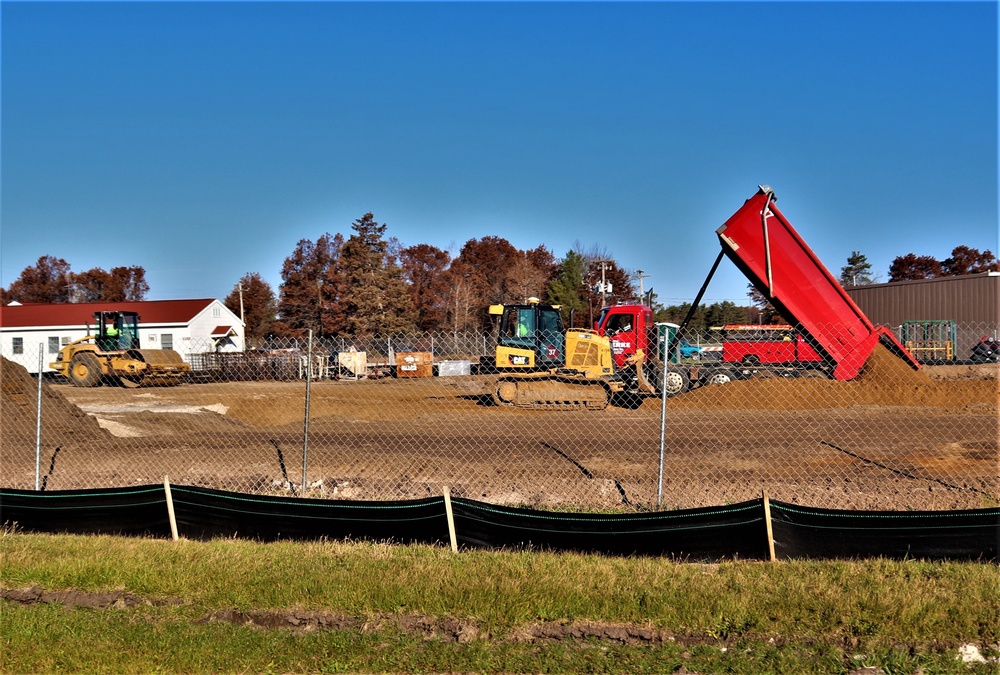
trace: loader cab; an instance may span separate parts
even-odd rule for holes
[[[138,327],[139,317],[136,312],[120,311],[111,311],[107,312],[95,312],[94,317],[95,325],[94,336],[99,351],[120,351],[139,348],[139,342]]]
[[[497,368],[534,369],[547,369],[564,365],[565,353],[565,329],[559,307],[540,303],[536,301],[527,304],[509,305],[492,305],[489,314],[500,317],[496,355]]]

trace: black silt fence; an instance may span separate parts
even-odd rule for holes
[[[972,559],[997,560],[1000,547],[1000,508],[956,511],[866,512],[812,508],[771,501],[771,512],[773,535],[777,558],[866,558],[870,557],[940,559]]]
[[[777,558],[866,558],[871,557],[997,561],[1000,548],[1000,508],[939,512],[866,512],[817,509],[761,499],[726,506],[633,514],[564,513],[502,506],[458,498],[450,500],[457,543],[463,548],[530,549],[622,555],[667,556],[686,560],[767,559],[771,542]],[[359,539],[440,545],[449,541],[449,525],[445,497],[389,502],[367,502],[249,495],[191,486],[170,486],[171,500],[180,537],[203,540],[221,537],[267,541],[282,540]],[[16,531],[161,537],[171,537],[165,485],[147,485],[130,488],[74,490],[46,492],[0,488],[0,522]]]

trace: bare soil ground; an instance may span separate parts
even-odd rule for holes
[[[636,409],[613,406],[598,412],[550,412],[499,408],[488,401],[489,376],[314,382],[310,390],[308,439],[305,432],[305,385],[301,382],[233,382],[127,389],[114,387],[78,388],[57,382],[44,387],[40,471],[49,489],[116,486],[170,481],[239,491],[276,493],[299,488],[306,459],[308,495],[348,499],[405,499],[440,494],[444,484],[456,495],[495,502],[551,507],[616,509],[657,507],[661,446],[660,399],[647,399]],[[667,402],[663,454],[662,508],[715,505],[755,498],[765,489],[773,499],[830,508],[895,510],[976,508],[996,504],[1000,494],[1000,446],[998,442],[999,366],[940,366],[913,371],[889,353],[878,350],[861,376],[851,383],[810,378],[749,380],[697,389]],[[16,365],[3,361],[0,486],[34,487],[37,381]]]

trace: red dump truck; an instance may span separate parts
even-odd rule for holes
[[[797,324],[804,337],[829,366],[831,377],[840,380],[850,380],[857,376],[880,341],[917,370],[921,366],[888,328],[874,326],[799,235],[775,205],[776,198],[769,186],[760,186],[758,192],[716,231],[723,251],[782,315]]]

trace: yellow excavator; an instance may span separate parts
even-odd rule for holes
[[[123,311],[108,311],[94,313],[95,329],[93,333],[66,345],[61,349],[56,361],[48,365],[69,380],[77,387],[94,387],[105,381],[113,381],[130,388],[151,384],[178,384],[190,370],[190,365],[183,360],[179,353],[171,349],[140,349],[138,332],[139,318],[137,312]]]

